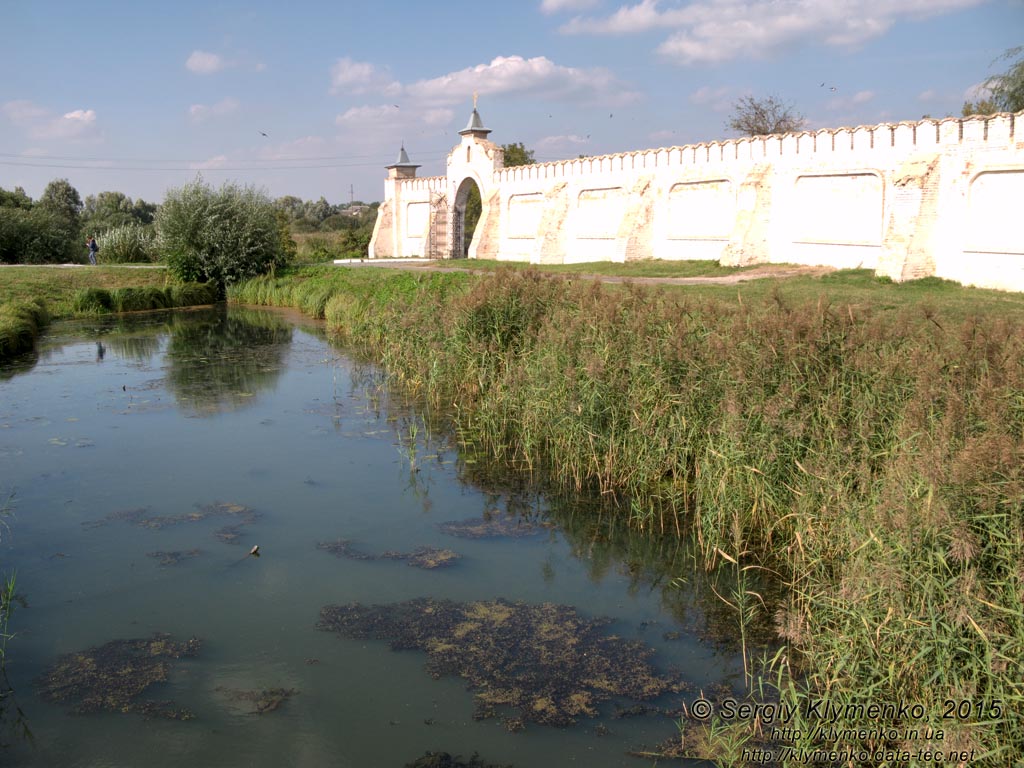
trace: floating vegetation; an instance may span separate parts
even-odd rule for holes
[[[405,560],[409,566],[430,570],[450,566],[462,557],[459,554],[449,549],[444,549],[426,546],[420,546],[410,553],[386,552],[381,555],[380,559],[388,559]]]
[[[173,641],[169,635],[159,633],[148,639],[127,639],[117,640],[80,652],[63,655],[37,682],[40,696],[46,701],[57,703],[71,703],[73,713],[84,714],[103,711],[120,712],[137,712],[147,716],[183,720],[192,719],[193,714],[169,701],[138,700],[140,695],[153,685],[167,681],[172,659],[197,656],[201,642],[194,637],[184,642]]]
[[[411,566],[423,569],[433,569],[450,566],[462,557],[452,550],[425,546],[418,547],[410,553],[405,553],[394,551],[387,551],[378,556],[362,552],[354,548],[350,540],[340,538],[332,542],[318,542],[317,547],[337,556],[356,560],[376,560],[380,559],[397,560],[405,560]]]
[[[214,536],[227,543],[233,543],[241,537],[241,527],[254,523],[261,515],[247,506],[235,503],[217,501],[204,505],[196,504],[196,511],[177,515],[148,515],[149,507],[144,507],[115,511],[97,520],[82,522],[83,527],[94,528],[106,525],[112,522],[123,521],[142,527],[156,530],[188,522],[198,522],[209,518],[226,516],[239,521],[216,531]]]
[[[348,559],[361,560],[374,560],[374,556],[355,550],[350,540],[340,538],[332,542],[318,542],[317,547],[318,548],[329,552],[337,557],[343,557]]]
[[[499,708],[517,710],[517,716],[503,718],[509,730],[520,730],[526,722],[562,726],[574,723],[579,716],[596,717],[598,704],[617,696],[645,702],[686,687],[679,677],[659,674],[649,661],[655,651],[641,642],[602,634],[610,618],[585,619],[570,606],[549,604],[533,605],[502,600],[467,603],[421,598],[389,605],[329,605],[322,608],[318,628],[348,638],[390,640],[392,650],[424,650],[428,656],[426,671],[434,677],[457,675],[465,678],[475,694],[475,719],[497,716]]]
[[[508,516],[502,517],[485,514],[481,517],[458,521],[450,521],[438,524],[440,529],[443,533],[456,537],[476,539],[506,537],[515,538],[523,538],[535,535],[552,526],[533,522],[522,518]]]
[[[475,751],[467,762],[459,756],[453,756],[446,752],[428,752],[421,757],[405,765],[405,768],[512,768],[512,765],[501,765],[484,762]]]
[[[224,687],[219,687],[215,690],[226,694],[229,700],[237,705],[241,704],[241,708],[245,714],[261,715],[275,711],[282,707],[289,699],[300,692],[296,689],[277,688],[258,690],[241,690]]]
[[[147,553],[147,557],[158,559],[161,566],[173,566],[177,565],[184,560],[192,558],[197,556],[202,553],[200,549],[192,549],[185,551],[156,551]]]

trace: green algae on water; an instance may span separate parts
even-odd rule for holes
[[[147,556],[158,560],[160,566],[173,566],[177,565],[183,561],[197,556],[202,553],[200,549],[193,549],[185,551],[178,550],[172,551],[157,551],[146,553]]]
[[[237,706],[241,703],[241,708],[245,714],[262,715],[278,710],[291,698],[299,693],[298,689],[275,688],[269,689],[241,690],[218,686],[217,691],[226,694],[229,700]]]
[[[409,566],[430,570],[450,566],[460,559],[461,555],[451,550],[425,546],[418,547],[409,553],[393,551],[387,551],[379,555],[365,553],[355,548],[350,540],[340,538],[332,542],[318,542],[317,547],[329,552],[337,557],[366,561],[382,559],[393,560],[405,560]]]
[[[510,765],[502,765],[487,763],[476,752],[467,760],[463,760],[461,755],[452,755],[446,752],[428,752],[421,757],[406,764],[404,768],[514,768]]]
[[[231,502],[216,501],[208,504],[196,504],[194,511],[176,515],[150,515],[148,506],[115,511],[97,520],[86,521],[81,524],[86,528],[97,528],[113,522],[127,522],[140,527],[156,530],[185,523],[202,521],[214,517],[226,517],[239,521],[215,531],[214,535],[226,543],[235,543],[241,536],[241,528],[253,523],[260,517],[259,513],[246,506]]]
[[[381,554],[379,559],[405,560],[409,566],[429,570],[450,566],[460,559],[460,555],[452,550],[426,546],[421,546],[408,553],[389,551]]]
[[[511,538],[523,538],[537,535],[550,526],[529,521],[520,517],[508,516],[486,515],[481,517],[440,523],[438,527],[445,534],[461,538],[477,539],[506,537]]]
[[[390,640],[392,650],[421,650],[427,653],[426,671],[435,678],[448,675],[462,676],[475,694],[475,719],[484,719],[502,714],[509,730],[519,730],[527,722],[559,726],[573,724],[579,716],[596,717],[599,703],[619,697],[645,702],[687,688],[677,676],[660,674],[650,662],[655,651],[641,642],[604,634],[603,629],[611,620],[606,618],[588,619],[579,615],[573,607],[553,604],[531,605],[503,600],[465,603],[427,598],[386,605],[328,605],[321,609],[318,628],[346,638]]]
[[[61,656],[37,682],[40,697],[45,701],[72,705],[71,711],[77,714],[86,714],[104,711],[115,712],[137,712],[146,716],[183,720],[193,719],[193,714],[169,701],[140,700],[140,696],[152,686],[168,681],[172,660],[197,656],[202,643],[195,637],[183,642],[174,641],[169,634],[157,633],[150,638],[113,640],[101,646]]]

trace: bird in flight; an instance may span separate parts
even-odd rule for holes
[[[268,134],[262,131],[259,131],[260,134],[264,137],[268,137]]]

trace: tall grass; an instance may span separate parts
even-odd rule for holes
[[[97,241],[100,247],[99,259],[106,263],[147,263],[156,261],[157,257],[155,238],[150,230],[140,225],[130,224],[110,228],[101,234]]]
[[[735,573],[734,586],[720,597],[736,611],[738,634],[758,611],[774,618],[782,646],[758,672],[783,700],[801,705],[826,696],[835,703],[920,702],[923,715],[912,723],[899,716],[867,724],[855,714],[836,723],[840,727],[928,725],[945,730],[944,749],[975,749],[974,764],[1003,765],[1024,750],[1024,501],[1024,334],[1019,313],[947,313],[923,300],[892,307],[796,299],[781,287],[749,301],[546,278],[530,270],[483,277],[308,271],[293,278],[253,280],[231,291],[231,301],[296,305],[325,318],[346,342],[379,359],[397,382],[453,413],[458,427],[494,459],[540,474],[567,490],[592,489],[620,499],[631,524],[656,536],[690,536],[700,549],[705,567]],[[777,573],[789,586],[786,598],[768,600],[749,585],[748,576],[760,571]],[[970,718],[946,718],[948,702],[971,701]],[[856,745],[873,749],[915,740],[868,737]],[[801,746],[823,745],[804,728]]]
[[[74,311],[79,314],[100,314],[108,312],[126,312],[154,310],[180,307],[212,304],[217,301],[220,293],[219,287],[211,283],[186,283],[160,288],[154,286],[138,287],[122,287],[109,290],[94,287],[81,290],[75,296],[73,302]]]
[[[31,301],[11,301],[0,304],[0,361],[32,348],[39,332],[50,320],[44,301],[38,299]]]

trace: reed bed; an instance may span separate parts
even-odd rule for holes
[[[726,300],[693,293],[554,279],[529,270],[483,276],[311,270],[292,277],[255,279],[229,290],[230,301],[297,306],[326,320],[344,342],[378,359],[398,384],[453,413],[457,428],[495,459],[537,474],[565,490],[593,490],[619,499],[631,525],[654,536],[690,537],[704,567],[733,574],[735,587],[721,599],[735,609],[740,636],[755,613],[773,617],[781,643],[760,661],[743,640],[752,688],[800,707],[786,744],[807,749],[837,744],[814,734],[813,703],[824,699],[842,709],[834,727],[876,730],[842,741],[852,749],[973,749],[972,765],[1007,765],[1024,752],[1024,351],[1024,329],[1016,312],[949,313],[922,300],[895,307],[792,297],[779,285],[751,300]],[[919,703],[912,717],[900,711],[867,720],[857,704]],[[768,599],[750,586],[763,573],[776,574],[788,587],[781,599]],[[737,735],[717,721],[709,729],[730,740]],[[697,736],[691,727],[690,743],[708,743],[708,729]],[[763,724],[751,721],[750,738]]]

